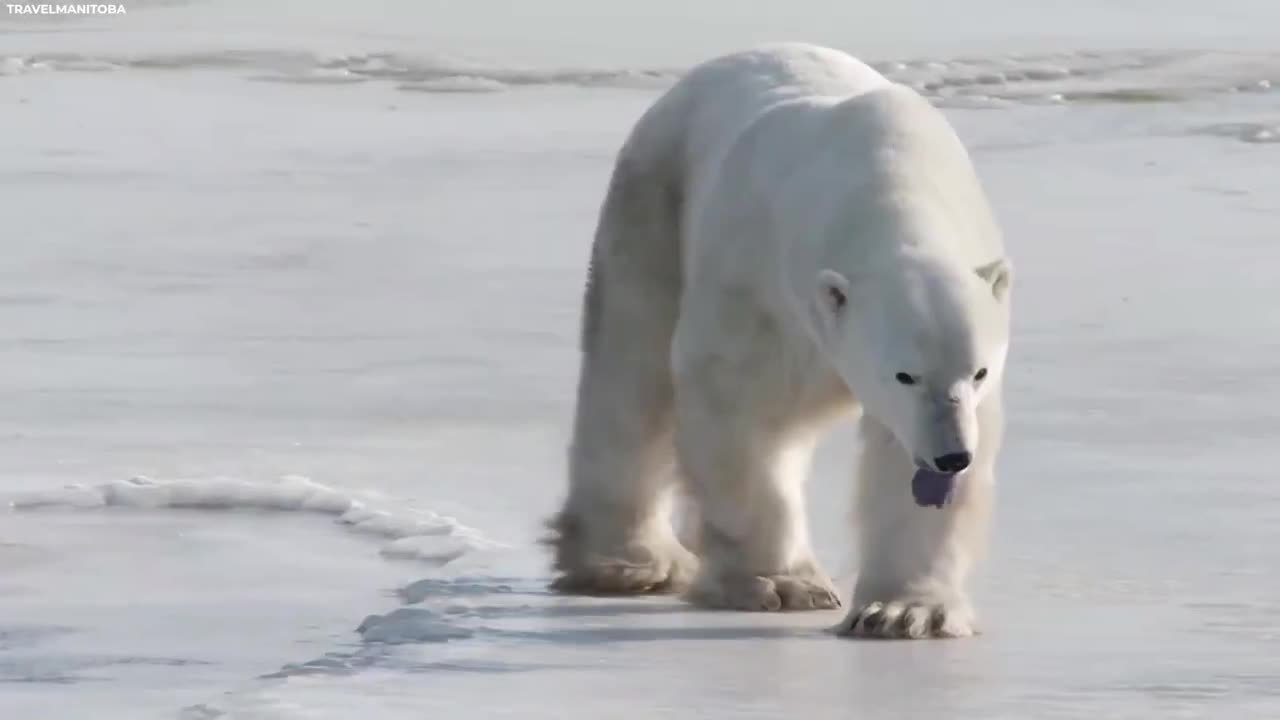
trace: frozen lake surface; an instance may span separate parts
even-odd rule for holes
[[[1280,16],[1272,2],[1082,2],[1058,11],[1005,0],[981,0],[944,14],[917,0],[871,17],[856,4],[801,0],[765,11],[717,0],[689,9],[671,0],[622,7],[584,2],[295,2],[130,2],[126,18],[0,18],[0,206],[6,249],[0,280],[0,717],[48,720],[661,717],[752,718],[1276,718],[1280,712],[1280,489],[1269,468],[1280,462],[1280,314],[1274,274],[1280,259],[1280,55],[1268,47]],[[578,305],[590,237],[613,154],[633,121],[682,67],[715,53],[767,39],[818,40],[859,54],[942,105],[970,146],[1003,222],[1019,277],[995,538],[976,589],[985,635],[956,643],[843,642],[824,633],[840,613],[757,615],[697,612],[669,598],[599,599],[550,596],[539,525],[559,502],[576,364]],[[810,490],[817,550],[847,592],[850,428],[825,443]]]

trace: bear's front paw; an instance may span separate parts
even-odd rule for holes
[[[836,634],[848,637],[890,639],[958,638],[971,636],[978,633],[971,610],[966,605],[918,600],[879,602],[870,602],[854,607],[844,621],[834,628]]]
[[[782,574],[763,576],[726,575],[704,575],[696,581],[688,596],[689,601],[702,607],[751,611],[813,610],[837,609],[842,604],[830,580],[820,574],[790,575]]]

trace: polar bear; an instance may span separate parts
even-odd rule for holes
[[[556,590],[591,594],[681,591],[697,606],[746,610],[833,609],[842,603],[811,551],[802,492],[812,451],[822,432],[838,417],[860,413],[861,454],[856,476],[857,577],[848,614],[835,630],[846,635],[907,638],[967,636],[976,630],[964,583],[983,542],[1002,430],[1001,385],[1008,347],[1011,271],[996,222],[964,146],[943,116],[917,93],[840,51],[803,44],[776,44],[719,57],[694,68],[642,115],[618,155],[598,222],[583,305],[580,372],[565,504],[552,523]],[[695,537],[682,544],[670,516],[681,490],[692,500]]]

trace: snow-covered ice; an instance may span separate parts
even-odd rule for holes
[[[801,0],[766,9],[738,3],[422,2],[359,3],[135,0],[124,18],[0,18],[0,218],[5,250],[0,279],[0,717],[65,720],[495,717],[1268,718],[1280,715],[1280,487],[1269,477],[1280,456],[1280,306],[1275,302],[1280,58],[1272,46],[1279,15],[1270,0],[1081,2],[1062,8],[1000,0],[940,5],[912,0],[870,14],[864,4]],[[633,121],[683,66],[719,51],[778,37],[831,43],[861,54],[943,106],[971,147],[1005,226],[1020,282],[996,533],[977,591],[985,635],[968,641],[902,644],[841,641],[824,632],[840,613],[771,615],[695,612],[669,598],[607,599],[549,595],[541,523],[558,503],[575,370],[578,305],[588,242],[613,153]],[[848,590],[847,473],[853,435],[846,429],[824,444],[810,491],[818,552]]]

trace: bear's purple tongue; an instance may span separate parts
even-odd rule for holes
[[[927,507],[931,506],[941,508],[949,499],[955,487],[957,476],[954,474],[942,473],[922,468],[918,468],[912,479],[912,493],[917,504],[922,507]]]

